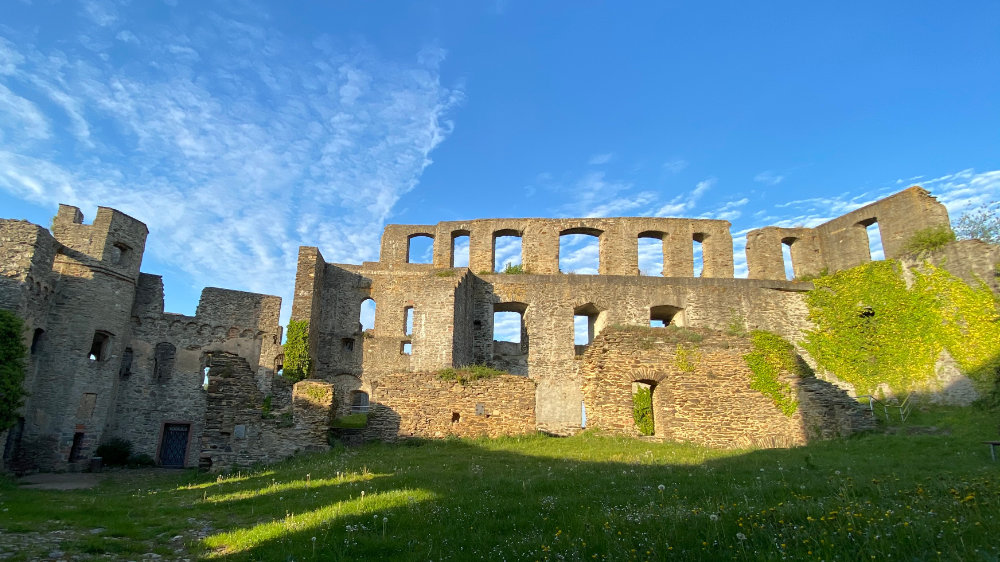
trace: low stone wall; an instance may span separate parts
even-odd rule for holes
[[[535,382],[524,377],[508,375],[468,382],[465,386],[456,382],[439,380],[435,373],[400,373],[381,377],[373,393],[365,439],[393,440],[408,437],[438,438],[452,435],[464,437],[513,435],[535,432]]]
[[[633,418],[633,383],[640,382],[653,385],[652,400],[655,436],[668,440],[689,441],[708,446],[725,448],[778,447],[801,445],[814,438],[846,435],[873,426],[861,407],[841,390],[821,380],[788,375],[784,377],[798,395],[799,407],[793,415],[785,416],[772,400],[749,386],[752,374],[742,357],[751,350],[747,338],[729,336],[706,330],[697,330],[705,338],[698,343],[678,342],[670,328],[645,328],[628,330],[610,329],[596,339],[584,355],[581,373],[588,426],[630,435],[640,435]]]
[[[322,451],[328,448],[327,435],[333,398],[332,384],[322,381],[310,380],[297,382],[292,389],[291,405],[276,410],[276,401],[272,399],[270,412],[265,412],[263,406],[265,395],[258,390],[253,373],[244,359],[232,354],[216,354],[212,356],[207,393],[207,408],[201,445],[200,466],[217,472],[232,467],[247,467],[257,463],[275,462],[301,451]]]

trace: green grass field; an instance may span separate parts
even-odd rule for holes
[[[564,439],[541,436],[487,440],[418,441],[395,445],[379,444],[296,458],[273,467],[221,477],[189,471],[114,471],[99,488],[81,491],[37,491],[17,489],[12,480],[0,480],[0,557],[13,553],[13,560],[45,558],[56,545],[65,557],[141,559],[148,552],[168,558],[226,558],[256,560],[623,560],[638,559],[997,560],[1000,555],[1000,462],[993,463],[982,441],[997,438],[998,414],[970,408],[916,412],[910,420],[875,433],[788,450],[718,451],[695,446],[600,436],[590,433]]]

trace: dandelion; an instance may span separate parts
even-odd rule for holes
[[[747,538],[745,534],[741,532],[740,532],[736,534],[736,538],[741,541],[745,541]]]
[[[665,489],[665,485],[661,484],[659,485],[658,486],[658,490],[662,493]]]
[[[718,521],[719,517],[718,515],[713,513],[709,515],[709,519],[714,522],[714,521]]]

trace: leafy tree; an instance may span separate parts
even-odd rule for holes
[[[309,378],[312,371],[312,365],[309,353],[309,343],[308,338],[309,324],[308,320],[290,320],[287,330],[286,342],[283,348],[284,355],[283,376],[294,382]]]
[[[998,211],[1000,207],[1000,202],[994,201],[979,206],[964,213],[955,224],[954,230],[958,237],[964,239],[976,239],[993,244],[1000,244],[1000,215]]]
[[[27,350],[22,340],[23,324],[20,318],[7,310],[0,310],[0,431],[13,426],[17,420],[17,411],[23,403],[24,392],[23,385],[25,374],[25,358]]]

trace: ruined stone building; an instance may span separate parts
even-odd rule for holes
[[[688,440],[715,446],[786,446],[822,436],[847,434],[870,424],[843,390],[818,380],[796,383],[803,408],[790,418],[746,384],[745,341],[708,332],[697,367],[678,368],[677,350],[667,325],[722,331],[733,325],[771,331],[795,343],[809,326],[803,296],[813,285],[786,278],[782,246],[788,245],[796,276],[841,270],[871,260],[867,228],[878,225],[886,258],[899,257],[904,241],[923,228],[949,225],[945,208],[921,188],[911,188],[813,228],[763,228],[747,234],[748,279],[735,278],[732,239],[727,221],[671,218],[489,219],[385,227],[379,261],[356,265],[327,263],[317,247],[300,248],[291,319],[306,322],[312,378],[293,385],[283,378],[279,297],[211,288],[204,290],[195,317],[164,313],[161,277],[139,272],[147,231],[141,221],[104,207],[88,225],[77,208],[61,205],[50,230],[22,221],[0,220],[0,306],[24,318],[30,352],[26,402],[18,425],[0,439],[5,467],[19,470],[80,468],[102,442],[121,437],[165,466],[225,467],[279,459],[296,451],[326,448],[330,418],[368,411],[365,438],[526,433],[539,430],[565,436],[590,426],[634,434],[630,396],[635,383],[652,387],[657,437]],[[600,254],[597,275],[562,274],[559,270],[560,236],[581,233],[597,237]],[[464,384],[439,379],[437,371],[475,364],[493,365],[513,374]],[[494,264],[498,237],[520,237],[523,274],[498,273]],[[662,242],[662,275],[638,275],[639,239]],[[518,342],[493,341],[496,313],[518,314],[521,328]],[[412,263],[410,245],[417,236],[433,238],[433,262]],[[364,329],[359,322],[364,301],[375,301],[374,328]],[[574,323],[582,316],[589,327],[586,346],[574,343]],[[467,242],[468,267],[455,267],[455,248]],[[695,245],[700,246],[702,269],[695,277]]]

